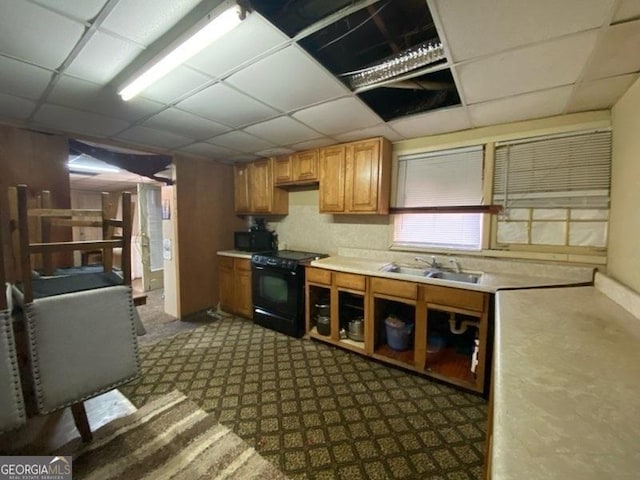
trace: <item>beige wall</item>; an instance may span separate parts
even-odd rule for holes
[[[244,228],[244,222],[234,215],[233,202],[233,171],[232,166],[185,156],[176,156],[174,159],[176,183],[175,188],[175,218],[177,230],[177,239],[173,251],[177,258],[177,268],[179,281],[178,316],[182,317],[217,305],[219,294],[217,251],[233,248],[233,231]]]
[[[640,292],[640,144],[640,80],[638,80],[616,104],[612,110],[613,140],[611,209],[609,233],[609,252],[607,270],[608,274],[637,292]]]
[[[390,216],[348,215],[319,214],[319,190],[294,191],[289,193],[289,215],[275,220],[268,217],[268,227],[278,233],[280,248],[284,246],[288,249],[325,253],[336,253],[339,247],[385,249],[389,248],[389,228]]]

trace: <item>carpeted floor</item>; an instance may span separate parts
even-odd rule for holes
[[[227,317],[156,343],[141,346],[143,377],[120,390],[138,407],[174,389],[181,391],[294,479],[473,479],[482,477],[484,436],[486,420],[486,403],[484,399],[387,366],[318,342],[288,337],[256,325],[245,319]]]

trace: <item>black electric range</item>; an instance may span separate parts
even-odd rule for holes
[[[304,266],[313,260],[326,257],[326,254],[288,250],[264,252],[252,255],[252,282],[253,318],[255,323],[291,336],[300,337],[304,334]]]

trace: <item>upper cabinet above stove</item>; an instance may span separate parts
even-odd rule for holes
[[[275,158],[274,166],[275,172],[275,184],[283,187],[318,183],[318,149],[314,149]]]
[[[383,138],[375,138],[320,149],[319,164],[320,212],[338,214],[388,214],[389,210],[390,184],[391,178],[391,145],[389,141]]]
[[[288,192],[275,187],[274,180],[274,158],[269,158],[243,164],[235,164],[234,169],[234,182],[235,192],[234,197],[235,213],[240,215],[247,214],[288,214]]]

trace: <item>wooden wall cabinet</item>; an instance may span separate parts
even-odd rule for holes
[[[310,184],[318,181],[318,150],[314,149],[276,158],[275,161],[275,184],[285,186]]]
[[[235,164],[234,169],[234,179],[235,191],[234,196],[235,214],[288,214],[288,193],[276,187],[274,181],[274,170],[275,158],[268,158],[244,164]]]
[[[306,303],[306,332],[308,336],[391,364],[412,370],[479,393],[484,393],[488,343],[489,315],[492,295],[482,292],[379,277],[337,272],[321,268],[307,267],[305,287]],[[385,320],[391,313],[405,320],[414,320],[414,325],[407,350],[398,351],[391,348],[388,343]],[[356,342],[340,337],[339,332],[344,326],[345,305],[347,303],[363,304],[365,342]],[[316,327],[315,306],[318,300],[330,299],[331,303],[331,331],[329,336],[319,334]],[[472,373],[471,367],[476,342],[477,346],[477,365]]]
[[[349,214],[388,214],[391,176],[391,143],[382,137],[328,147],[320,150],[319,159],[320,213]]]
[[[219,256],[219,286],[220,307],[225,311],[249,318],[253,317],[252,291],[251,288],[251,265],[250,260],[246,259],[223,256]]]

